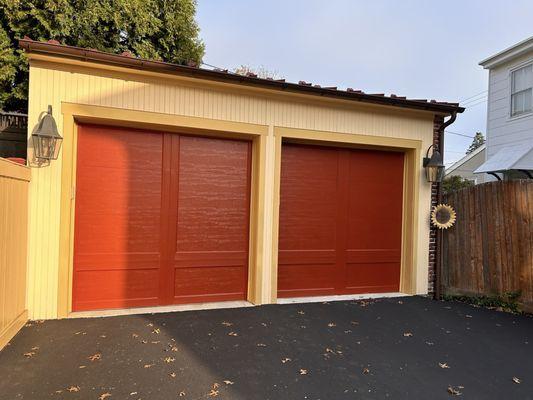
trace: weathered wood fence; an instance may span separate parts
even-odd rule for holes
[[[457,221],[454,227],[443,233],[443,256],[442,275],[443,293],[450,294],[493,295],[521,291],[520,301],[526,309],[533,311],[533,180],[514,180],[493,182],[477,185],[454,192],[445,196],[444,201],[454,207],[457,213]]]
[[[0,350],[10,340],[25,323],[27,319],[26,300],[27,245],[28,217],[28,189],[30,178],[30,168],[0,158]]]

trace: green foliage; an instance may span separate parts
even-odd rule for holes
[[[24,54],[18,47],[17,40],[26,36],[35,40],[46,41],[53,38],[63,44],[96,49],[107,52],[120,53],[127,51],[138,57],[182,64],[192,62],[197,64],[201,62],[204,52],[204,45],[198,36],[199,30],[195,20],[196,0],[4,0],[0,0],[0,109],[16,111],[26,111],[27,105],[28,67]]]
[[[480,132],[476,132],[476,133],[472,142],[466,152],[466,154],[470,154],[485,143],[485,139],[484,135]]]
[[[482,307],[502,311],[514,313],[521,313],[518,301],[521,295],[521,291],[515,291],[511,292],[507,292],[501,295],[485,296],[448,295],[443,296],[443,300],[448,301],[457,301],[471,304],[478,307]]]
[[[449,193],[468,187],[473,186],[474,182],[470,180],[463,178],[459,176],[450,176],[445,178],[442,182],[443,193]]]

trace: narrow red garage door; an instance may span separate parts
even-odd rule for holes
[[[245,141],[227,140],[97,126],[84,125],[78,128],[73,297],[73,311],[148,306],[178,303],[245,299],[247,284],[250,175],[251,144]]]
[[[290,144],[284,144],[282,148],[278,284],[278,296],[283,297],[383,292],[395,292],[399,290],[401,251],[403,177],[404,153]]]

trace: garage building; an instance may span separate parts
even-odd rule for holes
[[[29,136],[50,104],[63,142],[59,157],[46,165],[36,165],[30,139],[29,164],[33,166],[30,193],[28,307],[30,318],[59,318],[81,315],[101,315],[108,310],[156,311],[193,303],[262,304],[281,302],[285,299],[378,293],[384,295],[427,293],[431,288],[434,243],[430,245],[429,215],[436,188],[426,181],[422,161],[430,145],[439,145],[444,119],[463,110],[456,104],[321,87],[304,82],[295,83],[178,65],[25,39],[20,42],[30,60]]]

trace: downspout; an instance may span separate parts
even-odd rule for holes
[[[436,234],[437,235],[436,242],[437,247],[436,248],[437,255],[435,269],[435,283],[434,298],[439,301],[441,297],[441,272],[444,259],[443,248],[443,229],[437,229]],[[458,113],[454,111],[448,120],[443,123],[439,129],[439,151],[444,160],[444,132],[447,127],[455,122]],[[442,204],[442,182],[437,182],[437,204]]]

